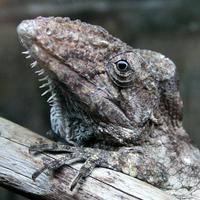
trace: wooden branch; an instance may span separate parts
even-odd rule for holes
[[[132,200],[175,200],[176,198],[170,196],[166,193],[150,185],[124,174],[107,169],[101,168],[95,169],[91,176],[86,179],[86,181],[72,192],[69,191],[68,187],[70,182],[77,172],[77,169],[80,168],[80,164],[78,165],[67,166],[55,173],[53,178],[47,172],[43,173],[37,178],[35,182],[31,179],[31,176],[35,170],[41,167],[44,159],[54,159],[59,156],[57,155],[44,154],[36,156],[29,155],[28,148],[29,146],[37,143],[50,143],[51,141],[16,124],[0,117],[0,185],[13,190],[29,198],[49,200],[60,200],[73,199],[84,200],[88,199],[93,200],[117,200],[121,199]]]

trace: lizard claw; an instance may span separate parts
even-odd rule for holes
[[[97,160],[98,162],[99,158],[96,154],[95,156],[92,156],[87,159],[84,163],[80,169],[77,174],[72,181],[69,187],[69,188],[72,192],[73,190],[80,181],[85,178],[88,177],[96,166],[97,164]]]
[[[69,187],[71,191],[73,190],[80,181],[90,175],[93,170],[96,166],[99,160],[100,156],[99,152],[91,154],[90,152],[84,151],[84,149],[80,147],[72,147],[64,144],[60,144],[54,143],[52,144],[46,144],[34,145],[29,148],[29,152],[33,154],[45,152],[61,152],[70,153],[70,157],[69,154],[68,154],[58,159],[52,160],[44,163],[44,166],[39,169],[33,173],[32,178],[35,181],[38,176],[46,170],[55,170],[59,168],[64,165],[68,165],[73,164],[77,162],[84,162],[77,174],[72,181]]]

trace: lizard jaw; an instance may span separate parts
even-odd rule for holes
[[[30,51],[32,44],[32,40],[36,34],[35,24],[34,20],[25,20],[19,24],[17,28],[17,32],[19,36],[20,41],[25,48],[28,49],[30,49],[21,53],[24,54],[25,54],[27,59],[32,58],[33,58],[31,51]],[[35,69],[35,73],[40,77],[39,80],[39,81],[44,82],[40,87],[40,88],[44,88],[47,87],[47,90],[40,95],[43,96],[50,92],[52,94],[48,100],[46,101],[50,104],[53,103],[53,98],[55,95],[55,93],[53,91],[54,86],[53,88],[52,80],[49,76],[44,69],[45,68],[40,68],[37,61],[35,61],[30,64],[30,65],[32,69]]]
[[[71,98],[72,94],[66,92],[64,96],[61,94],[60,87],[58,89],[57,84],[58,80],[56,76],[55,69],[57,72],[57,66],[59,69],[59,65],[51,54],[49,54],[41,48],[39,44],[35,43],[35,36],[36,32],[35,27],[34,20],[25,20],[18,26],[17,30],[20,40],[20,41],[25,48],[29,50],[22,53],[26,55],[26,58],[31,58],[35,60],[31,65],[35,72],[39,77],[42,77],[38,80],[44,83],[39,88],[48,88],[40,95],[43,96],[50,93],[50,96],[47,101],[50,106],[50,115],[51,127],[53,131],[58,137],[63,138],[67,142],[74,145],[74,141],[84,141],[87,136],[85,133],[83,134],[75,130],[85,127],[85,131],[84,129],[83,132],[87,131],[89,135],[93,132],[92,127],[95,126],[93,120],[89,117],[86,114],[81,108],[81,106],[78,106],[80,104],[75,96],[72,101]],[[70,110],[77,109],[77,105],[78,107],[78,116],[74,116]],[[71,133],[74,128],[74,132],[76,132],[72,137]],[[41,59],[37,59],[39,55]],[[42,61],[47,61],[46,63]],[[90,127],[88,124],[89,121]],[[65,101],[65,103],[61,103]]]
[[[54,79],[54,73],[44,67],[41,67],[41,63],[37,61],[33,61],[30,65],[31,68],[39,77],[38,81],[43,83],[39,87],[40,89],[47,88],[40,96],[44,96],[50,94],[49,99],[48,97],[47,102],[50,107],[50,114],[51,128],[56,135],[56,137],[64,139],[68,143],[72,145],[76,143],[81,143],[79,144],[85,143],[87,137],[89,137],[94,132],[93,128],[97,126],[91,118],[85,111],[81,109],[80,103],[75,96],[71,99],[72,94],[68,91],[65,96],[62,95],[60,89],[62,88],[58,88],[57,83],[59,80]],[[31,47],[30,50],[28,50],[21,53],[25,55],[27,59],[34,59],[34,54]],[[73,114],[69,112],[69,108],[75,109],[73,108],[77,109],[78,116],[74,116]],[[80,126],[83,129],[84,126],[86,130],[82,130],[85,133],[83,135],[80,131],[73,130]],[[76,132],[73,136],[72,134],[72,130]],[[61,103],[65,101],[65,104]]]

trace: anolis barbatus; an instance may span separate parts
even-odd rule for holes
[[[70,186],[72,190],[80,179],[88,176],[96,166],[104,167],[123,172],[156,186],[171,193],[180,199],[200,199],[200,151],[191,144],[189,136],[182,126],[182,102],[177,85],[176,70],[175,64],[168,58],[161,54],[150,50],[135,49],[111,35],[103,28],[85,23],[78,20],[73,21],[68,18],[54,17],[39,17],[32,20],[24,20],[17,29],[20,41],[27,50],[25,54],[33,59],[32,68],[40,68],[36,73],[43,77],[39,80],[44,82],[43,86],[48,88],[43,94],[50,93],[48,101],[50,105],[50,116],[52,132],[56,136],[63,139],[63,144],[56,143],[52,145],[36,145],[29,148],[33,152],[46,152],[63,151],[67,154],[61,159],[48,164],[32,175],[34,179],[44,170],[58,168],[63,165],[78,162],[85,162]]]

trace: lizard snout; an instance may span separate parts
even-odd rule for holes
[[[18,25],[17,30],[18,35],[21,42],[27,49],[30,45],[31,40],[35,37],[36,33],[36,24],[34,20],[25,20],[23,21]]]

